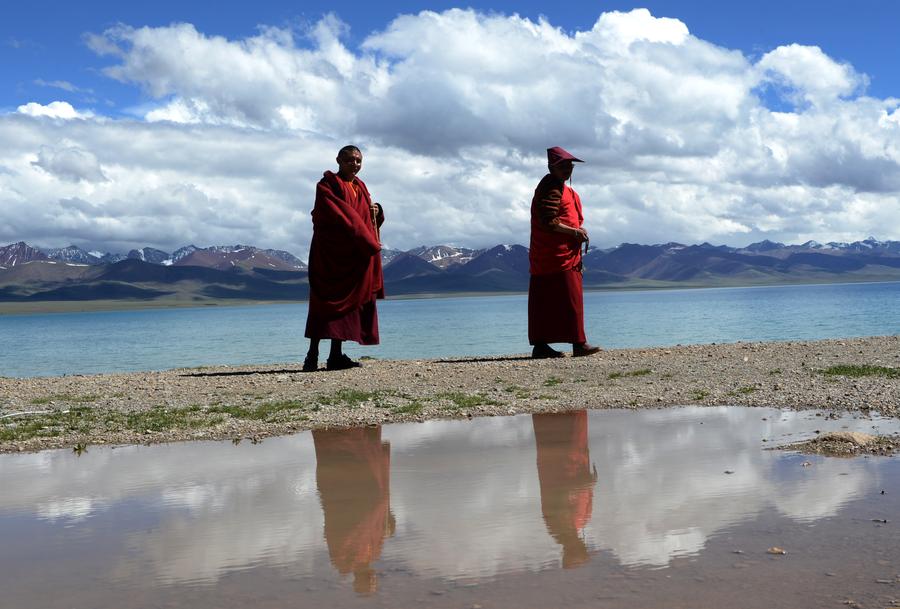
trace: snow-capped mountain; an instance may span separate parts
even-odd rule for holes
[[[465,264],[484,251],[445,245],[429,246],[424,245],[408,251],[407,253],[417,257],[441,269],[445,269],[451,266]]]
[[[129,251],[125,258],[130,259],[135,259],[155,264],[162,264],[170,258],[170,254],[161,250],[149,247],[145,247],[143,248]]]
[[[87,251],[75,245],[71,245],[64,248],[52,248],[43,250],[49,259],[66,263],[95,265],[104,263],[101,257]]]
[[[48,256],[38,249],[28,245],[24,242],[18,242],[6,246],[0,247],[0,267],[8,268],[36,260],[47,260]]]

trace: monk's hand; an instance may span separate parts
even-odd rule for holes
[[[587,231],[582,228],[575,228],[574,231],[573,236],[579,243],[583,243],[589,240]]]

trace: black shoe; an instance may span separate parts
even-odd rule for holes
[[[302,370],[304,372],[314,372],[318,370],[318,359],[308,355],[304,360]]]
[[[601,347],[593,346],[585,342],[586,343],[573,344],[573,357],[579,357],[590,356],[595,354],[601,351]]]
[[[346,354],[342,354],[335,357],[330,357],[327,359],[326,366],[327,370],[331,371],[362,367],[361,363],[351,360]]]
[[[545,343],[539,343],[534,346],[532,353],[532,359],[538,359],[555,358],[564,357],[563,353],[555,350]]]

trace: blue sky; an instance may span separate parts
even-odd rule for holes
[[[387,245],[403,248],[442,242],[479,247],[501,242],[527,243],[527,209],[531,190],[541,174],[543,148],[564,144],[590,162],[576,172],[574,183],[587,204],[592,243],[703,241],[741,245],[765,238],[786,242],[900,238],[900,73],[893,64],[900,53],[900,3],[885,0],[728,3],[708,0],[669,0],[548,3],[369,2],[358,5],[318,2],[186,3],[165,0],[158,2],[21,3],[5,8],[0,28],[0,137],[8,146],[0,155],[0,244],[21,239],[40,245],[119,250],[146,245],[169,250],[184,244],[247,243],[304,253],[308,244],[310,193],[338,143],[359,142],[367,155],[362,177],[395,214]]]

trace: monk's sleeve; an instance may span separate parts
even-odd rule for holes
[[[540,183],[535,194],[534,202],[535,210],[535,215],[539,226],[545,230],[552,231],[556,225],[560,224],[560,205],[562,197],[562,188],[546,179]]]

